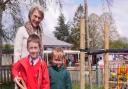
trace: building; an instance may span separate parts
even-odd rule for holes
[[[44,35],[44,39],[43,37],[44,41],[43,42],[44,46],[44,50],[50,50],[54,47],[60,47],[64,49],[71,49],[72,46],[73,45],[66,42],[58,40],[55,38],[54,38]],[[0,54],[1,52],[0,59],[0,65],[7,65],[12,64],[13,60],[13,49],[0,49]]]
[[[72,44],[59,40],[55,38],[54,38],[44,35],[44,39],[43,37],[44,41],[44,44],[43,42],[44,46],[44,50],[49,50],[53,48],[54,47],[60,47],[66,49],[71,49],[72,45]]]

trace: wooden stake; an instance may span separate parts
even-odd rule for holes
[[[80,89],[85,89],[85,53],[86,52],[82,51],[80,53]],[[81,16],[80,23],[80,49],[85,49],[85,19],[82,17]]]
[[[104,53],[104,89],[109,89],[109,54],[108,53]],[[107,49],[109,49],[109,28],[108,23],[109,22],[105,21],[104,30],[104,47],[105,51]]]

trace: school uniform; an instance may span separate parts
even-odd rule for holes
[[[52,65],[47,69],[49,70],[50,84],[50,89],[72,89],[72,86],[71,81],[70,74],[64,67],[64,65],[60,65],[62,66],[59,68],[56,66],[52,66]]]
[[[17,62],[12,65],[12,71],[13,79],[17,76],[23,77],[22,78],[24,81],[27,87],[27,89],[50,89],[50,84],[48,71],[47,66],[45,62],[46,61],[44,61],[39,58],[36,59],[36,61],[35,59],[33,63],[31,63],[31,60],[29,56],[25,57],[21,59]]]

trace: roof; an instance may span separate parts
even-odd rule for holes
[[[44,46],[47,47],[45,46],[50,47],[55,47],[53,46],[62,47],[71,47],[72,45],[72,44],[59,40],[55,38],[54,38],[44,35]]]
[[[73,54],[80,54],[80,51],[76,50],[64,50],[63,49],[64,53]],[[52,50],[45,50],[42,52],[46,53],[50,53],[48,54],[52,53]]]

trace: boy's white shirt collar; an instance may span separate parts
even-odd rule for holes
[[[38,62],[40,58],[38,57],[34,60],[33,61],[33,65],[34,65]],[[29,62],[32,66],[31,60],[32,62],[32,59],[33,58],[29,57]]]

